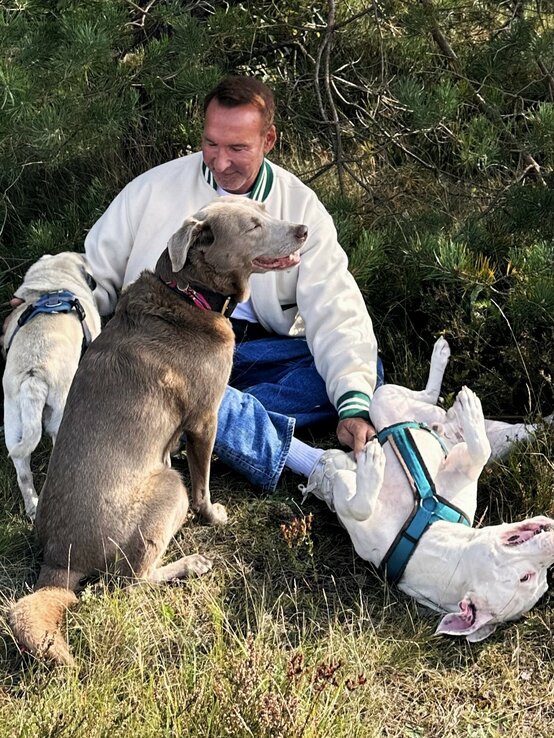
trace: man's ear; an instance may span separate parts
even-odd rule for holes
[[[201,221],[194,218],[188,218],[178,231],[172,236],[168,242],[168,251],[172,267],[174,273],[181,271],[185,264],[188,252],[192,245],[200,238],[207,244],[213,240],[213,234],[209,225],[206,221]]]
[[[459,604],[459,611],[456,613],[450,613],[444,616],[436,629],[436,633],[460,636],[466,636],[467,640],[471,642],[476,642],[486,639],[496,628],[498,624],[489,622],[493,619],[492,613],[484,607],[478,607],[468,593]]]
[[[276,142],[277,137],[276,128],[273,124],[268,130],[265,135],[264,142],[264,154],[268,154],[273,148]]]

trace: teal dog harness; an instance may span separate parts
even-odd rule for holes
[[[389,549],[380,566],[389,580],[398,583],[421,537],[430,525],[440,520],[455,523],[460,523],[470,526],[470,521],[464,513],[449,502],[437,495],[433,482],[413,438],[411,429],[422,429],[430,433],[441,445],[445,458],[448,452],[440,436],[425,424],[413,421],[394,424],[378,432],[377,437],[382,446],[388,440],[395,452],[411,485],[414,496],[414,509]]]

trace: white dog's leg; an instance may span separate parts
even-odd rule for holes
[[[435,343],[432,354],[429,375],[425,391],[428,396],[428,402],[432,404],[436,404],[439,397],[444,375],[450,356],[450,348],[448,342],[441,336]]]
[[[469,455],[471,459],[472,478],[477,479],[492,452],[486,429],[486,425],[480,400],[469,388],[463,387],[459,393],[456,400],[460,405],[460,417],[465,441]]]
[[[333,501],[339,517],[349,517],[359,521],[367,520],[372,514],[384,479],[385,463],[385,454],[377,440],[369,441],[357,458],[357,466],[356,471],[342,470],[338,472],[333,482]]]
[[[450,355],[450,348],[447,341],[443,337],[439,337],[439,339],[435,342],[432,354],[428,379],[425,390],[413,392],[414,399],[434,405],[437,403],[439,397],[445,370],[447,366]]]
[[[476,504],[476,483],[479,476],[490,455],[491,450],[485,427],[485,421],[480,400],[469,388],[465,387],[458,393],[455,404],[457,415],[461,423],[465,441],[456,444],[450,451],[436,477],[435,482],[438,493],[464,511],[472,521],[475,512]]]
[[[540,426],[536,424],[525,424],[523,423],[511,424],[499,421],[486,420],[485,422],[487,435],[490,442],[492,451],[491,456],[491,460],[504,458],[510,451],[514,443],[527,440],[531,438]],[[544,418],[545,423],[554,424],[554,414]]]

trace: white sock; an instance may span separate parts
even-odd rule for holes
[[[285,464],[291,471],[304,476],[308,478],[320,459],[324,452],[322,449],[315,448],[293,437],[291,443]]]

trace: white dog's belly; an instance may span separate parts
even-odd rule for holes
[[[347,515],[343,521],[352,539],[355,550],[363,558],[378,566],[414,509],[414,494],[407,476],[390,444],[386,443],[383,448],[386,461],[383,481],[372,516],[363,521],[353,521]],[[431,478],[435,478],[444,460],[444,454],[438,441],[427,430],[412,430],[415,442]]]
[[[413,391],[396,385],[385,385],[379,387],[375,392],[371,405],[370,411],[372,423],[379,430],[396,423],[412,420],[424,423],[431,427],[435,425],[442,426],[447,422],[446,413],[441,407],[413,399]]]

